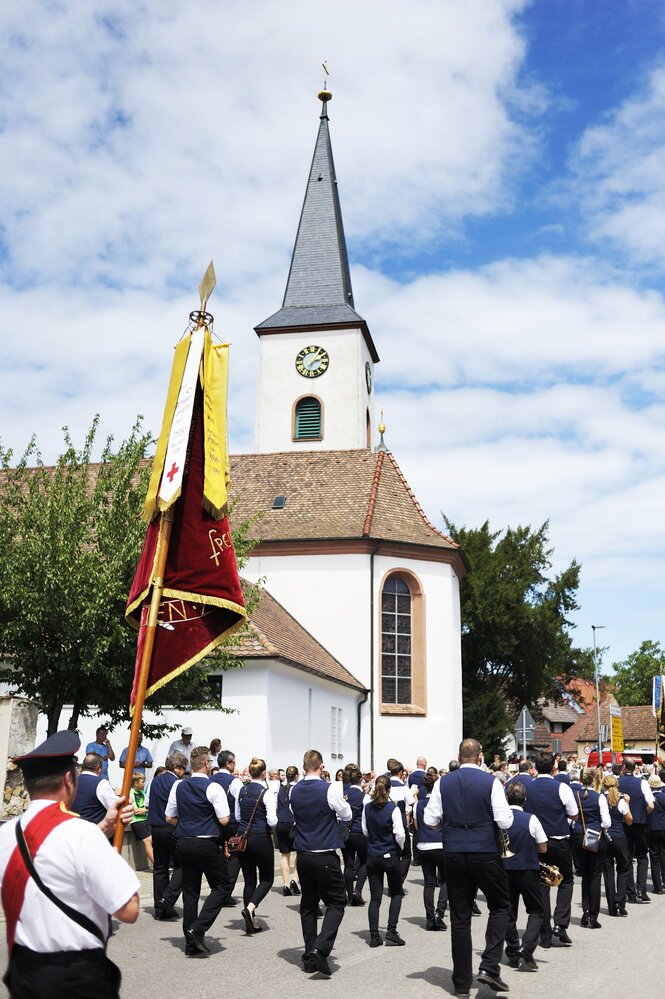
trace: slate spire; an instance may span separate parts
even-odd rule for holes
[[[283,307],[293,307],[331,305],[354,305],[348,259],[329,130],[328,103],[332,95],[324,89],[319,96],[322,102],[319,128],[291,262],[283,303]]]
[[[350,272],[329,130],[328,104],[333,94],[323,89],[318,95],[322,103],[318,132],[289,271],[282,307],[274,314],[254,328],[258,334],[280,330],[323,327],[330,328],[360,327],[374,361],[379,359],[365,321],[354,309]]]

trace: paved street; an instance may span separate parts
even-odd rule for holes
[[[213,997],[221,994],[247,999],[291,999],[295,994],[324,995],[329,999],[385,999],[401,993],[424,999],[452,994],[449,932],[429,933],[424,930],[421,871],[411,871],[399,929],[407,944],[402,948],[368,948],[367,908],[347,908],[331,963],[335,974],[329,980],[300,971],[301,940],[297,898],[283,898],[280,889],[273,889],[258,913],[266,932],[248,938],[244,931],[239,907],[223,910],[208,939],[214,952],[206,959],[185,959],[180,923],[158,923],[152,919],[151,877],[142,873],[142,911],[136,926],[120,926],[109,945],[109,955],[122,967],[124,999],[165,999],[170,996]],[[514,999],[584,999],[626,997],[638,999],[662,998],[665,981],[661,943],[665,926],[665,896],[654,897],[650,906],[629,906],[629,918],[611,919],[601,910],[601,931],[580,929],[579,881],[573,908],[572,947],[536,951],[539,969],[536,974],[504,968],[504,975]],[[479,948],[484,930],[486,909],[481,899],[482,917],[473,920],[474,944]],[[471,994],[486,999],[496,993],[480,985]],[[2,968],[6,966],[6,946],[2,931]],[[386,928],[387,898],[382,909],[382,929]]]

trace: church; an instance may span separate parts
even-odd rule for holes
[[[440,767],[455,755],[462,735],[461,639],[459,581],[468,567],[459,547],[429,522],[384,439],[385,428],[375,422],[375,373],[380,357],[368,326],[355,307],[329,128],[329,91],[322,90],[318,131],[282,305],[254,328],[261,344],[255,452],[231,457],[232,523],[255,517],[251,532],[258,542],[242,573],[264,587],[259,606],[235,646],[242,667],[211,678],[225,711],[167,708],[167,721],[192,728],[195,745],[219,737],[243,768],[252,755],[264,756],[271,768],[299,765],[306,748],[319,748],[330,772],[356,761],[363,770],[383,769],[388,756],[396,756],[410,767],[421,754]],[[175,735],[148,745],[159,764]],[[93,740],[98,718],[83,720],[82,743]],[[116,756],[127,743],[128,731],[117,730],[111,735]]]

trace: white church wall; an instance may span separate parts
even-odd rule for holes
[[[373,367],[361,330],[322,330],[262,335],[261,340],[261,354],[256,431],[256,450],[261,453],[291,451],[297,448],[313,450],[360,449],[367,447],[366,414],[369,407],[372,428],[374,424],[373,411],[374,391],[368,394],[365,379],[365,363]],[[295,442],[292,438],[293,403],[304,395],[316,395],[323,404],[323,439]],[[329,366],[320,377],[304,377],[296,371],[295,360],[300,350],[311,344],[325,349],[329,356]]]
[[[268,684],[270,741],[274,749],[271,765],[284,768],[292,764],[302,768],[303,753],[312,747],[323,753],[325,765],[333,777],[336,769],[357,760],[357,705],[360,695],[348,688],[325,681],[311,674],[295,671],[277,662],[271,670]]]
[[[423,755],[440,767],[455,755],[462,736],[461,681],[461,641],[459,610],[459,582],[451,566],[435,562],[379,557],[375,561],[375,603],[377,607],[375,654],[376,693],[374,701],[375,719],[375,766],[383,767],[388,757],[395,756],[412,768],[418,755]],[[389,715],[380,713],[380,616],[381,586],[386,575],[402,569],[416,576],[425,595],[426,684],[426,716]]]
[[[369,685],[371,677],[370,662],[370,610],[369,555],[326,555],[251,557],[243,568],[243,573],[252,582],[265,577],[265,587],[277,601],[365,686]]]

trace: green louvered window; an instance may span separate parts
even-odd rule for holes
[[[295,419],[295,440],[317,439],[321,439],[322,433],[321,404],[319,400],[313,397],[306,397],[299,400],[296,406]]]

